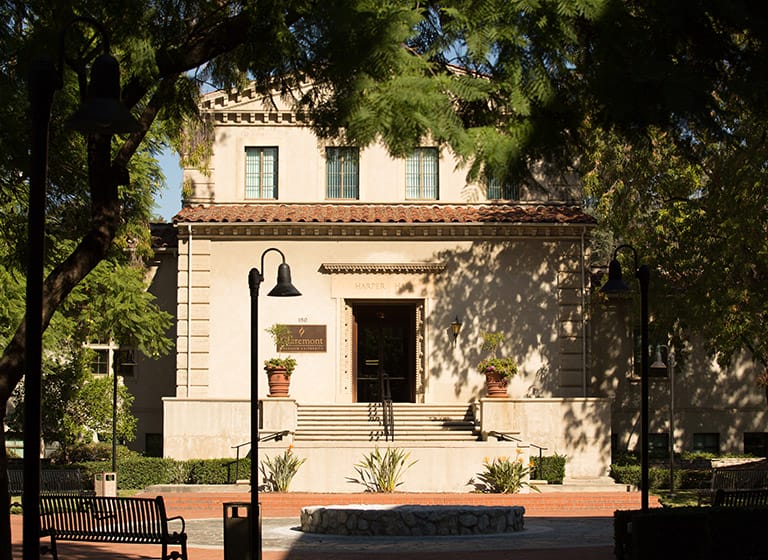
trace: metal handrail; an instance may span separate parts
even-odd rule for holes
[[[281,430],[283,431],[270,432],[263,436],[260,436],[258,440],[259,442],[272,440],[281,442],[282,438],[290,434],[290,430]],[[236,482],[239,478],[240,448],[247,445],[251,445],[251,441],[248,441],[231,447],[232,449],[236,449],[235,470],[235,480]],[[254,459],[258,461],[258,458]]]
[[[507,433],[495,431],[489,431],[488,435],[499,438],[504,441],[514,441],[522,443],[524,441]],[[537,470],[536,475],[537,479],[540,479],[542,466],[542,452],[548,448],[529,442],[528,445],[535,448],[539,449],[539,460],[537,464]]]

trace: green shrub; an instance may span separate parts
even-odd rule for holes
[[[625,466],[640,465],[640,457],[638,452],[625,450],[623,451],[614,451],[612,454],[612,465]]]
[[[416,461],[406,463],[410,453],[398,448],[389,448],[382,454],[377,446],[374,451],[364,456],[361,462],[355,465],[355,469],[360,478],[346,478],[350,482],[362,484],[367,492],[380,492],[391,493],[402,483],[401,479],[403,475]]]
[[[556,453],[553,455],[540,457],[536,456],[531,457],[531,477],[541,480],[545,480],[550,484],[562,484],[565,477],[565,468],[567,457]]]
[[[675,487],[678,489],[696,489],[706,487],[711,479],[711,470],[675,469],[674,473],[675,481]],[[617,483],[640,487],[641,473],[641,467],[633,465],[626,466],[616,465],[611,465],[611,476]],[[649,484],[650,488],[655,489],[669,489],[669,468],[651,467],[648,472]]]
[[[219,459],[198,459],[186,461],[188,475],[186,482],[190,484],[227,484],[236,482],[236,478],[249,475],[250,471],[250,459],[241,459],[237,469],[237,476],[235,472],[236,468],[234,460],[227,458],[221,458]]]

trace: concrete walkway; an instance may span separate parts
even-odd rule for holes
[[[637,493],[596,492],[580,493],[560,492],[556,494],[489,495],[481,494],[422,494],[400,493],[386,495],[372,494],[261,494],[263,523],[262,540],[265,560],[350,560],[360,558],[389,560],[497,560],[513,558],[517,560],[607,560],[613,558],[613,512],[617,509],[638,509],[640,497]],[[353,537],[305,534],[296,530],[301,506],[367,502],[371,503],[428,504],[433,503],[505,505],[523,505],[526,509],[526,529],[520,533],[458,537]],[[199,493],[162,492],[169,515],[181,515],[186,518],[190,560],[224,560],[223,539],[223,503],[248,502],[248,492],[218,493],[209,492]],[[160,545],[124,545],[97,543],[74,543],[60,542],[59,555],[62,560],[75,560],[160,558]],[[12,516],[14,557],[21,558],[22,517]],[[236,560],[231,553],[226,560]],[[157,495],[151,491],[142,495]]]

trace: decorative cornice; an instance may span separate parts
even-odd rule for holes
[[[447,268],[444,263],[414,262],[410,263],[322,263],[320,271],[331,274],[414,274],[433,273],[438,274],[443,272]]]
[[[293,240],[302,239],[359,241],[369,239],[378,239],[392,241],[411,241],[433,239],[470,240],[474,241],[522,238],[526,239],[539,238],[544,239],[563,238],[574,239],[591,230],[593,226],[589,224],[376,224],[360,224],[356,223],[340,224],[264,223],[212,223],[176,222],[178,238],[186,238],[190,227],[194,236],[209,238],[255,240]]]

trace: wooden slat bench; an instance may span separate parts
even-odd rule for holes
[[[710,488],[700,491],[698,496],[699,504],[711,502],[714,498],[716,493],[719,489],[727,490],[768,488],[768,470],[764,469],[755,469],[743,468],[739,469],[731,468],[715,468],[713,471]]]
[[[162,544],[162,560],[179,559],[188,560],[184,519],[180,516],[167,517],[163,497],[149,498],[108,497],[59,495],[40,496],[41,537],[50,537],[50,550],[54,560],[58,560],[56,543],[60,540],[144,544]],[[172,521],[178,530],[171,532],[168,523]],[[169,551],[169,546],[179,547],[180,550]]]
[[[768,488],[752,489],[721,489],[716,490],[713,502],[713,506],[730,507],[768,506]]]

